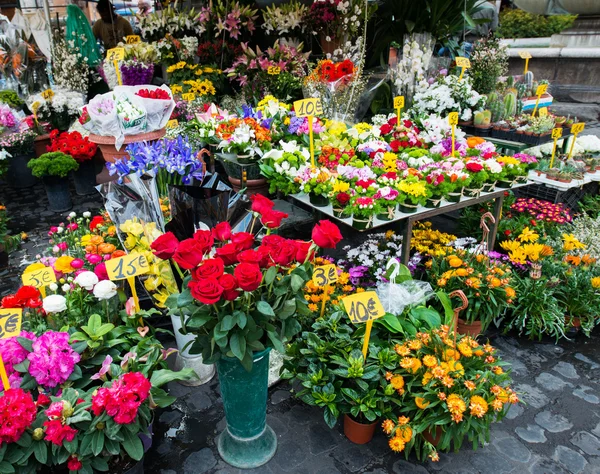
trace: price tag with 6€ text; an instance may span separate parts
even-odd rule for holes
[[[345,309],[351,320],[354,325],[383,317],[386,313],[375,291],[368,291],[367,292],[357,293],[346,297],[342,299]]]
[[[471,66],[470,61],[468,58],[462,57],[456,57],[455,60],[456,60],[456,64],[458,67],[465,68],[470,68]]]
[[[37,288],[42,288],[56,282],[56,276],[53,269],[49,267],[46,267],[38,269],[22,274],[22,279],[23,285],[28,286],[33,286]]]
[[[122,257],[106,261],[106,269],[110,280],[115,281],[134,277],[149,272],[149,265],[147,259],[141,254],[130,254]]]
[[[318,116],[322,114],[323,110],[320,98],[312,98],[308,99],[299,100],[294,102],[294,109],[297,117],[301,117]]]
[[[394,98],[394,109],[404,108],[405,104],[405,100],[404,96],[397,96],[395,97]]]
[[[0,309],[0,339],[9,337],[18,336],[21,330],[22,314],[22,309],[18,308],[12,309]]]
[[[313,272],[312,281],[315,285],[319,287],[323,287],[334,283],[338,280],[337,268],[335,264],[325,265],[316,267]]]

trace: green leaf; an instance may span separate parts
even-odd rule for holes
[[[91,459],[91,464],[94,469],[98,471],[104,472],[108,471],[109,467],[107,461],[102,457],[98,456]]]
[[[453,323],[454,313],[451,301],[447,293],[441,290],[435,292],[437,296],[444,309],[444,324],[449,326]]]
[[[152,387],[151,392],[152,401],[160,408],[165,408],[169,406],[175,402],[177,398],[173,396],[169,396],[164,390],[156,387]]]
[[[416,317],[419,321],[424,322],[428,325],[430,329],[438,327],[441,325],[441,318],[438,312],[431,308],[421,306],[416,308],[412,308],[410,312],[411,316]]]
[[[270,304],[264,301],[259,301],[257,304],[257,310],[262,314],[265,316],[271,317],[275,317],[275,314]]]
[[[231,350],[236,358],[237,358],[241,361],[244,357],[246,350],[246,340],[244,336],[238,332],[235,332],[230,339],[230,346]]]
[[[0,464],[0,472],[4,474],[11,474],[15,472],[15,470],[13,466],[9,463],[5,461],[1,461]]]
[[[327,425],[332,429],[333,429],[337,422],[337,417],[331,412],[329,408],[324,409],[324,419]]]
[[[274,281],[277,274],[277,267],[273,266],[274,267],[269,268],[265,275],[264,280],[267,285],[269,285]]]
[[[247,317],[245,313],[241,312],[239,313],[237,320],[237,325],[241,328],[239,329],[243,329],[246,327],[247,321]]]
[[[297,293],[299,291],[304,287],[305,283],[303,278],[296,274],[292,274],[291,277],[291,286],[293,293]]]
[[[196,315],[191,317],[186,323],[186,329],[198,329],[205,325],[208,322],[214,319],[213,315],[208,314],[206,315]]]
[[[194,299],[190,291],[186,288],[183,292],[178,295],[177,300],[177,308],[183,308],[192,304]]]
[[[73,371],[67,380],[71,381],[75,381],[81,379],[82,377],[82,370],[80,366],[79,365],[75,365]]]
[[[22,347],[29,352],[32,352],[33,350],[32,346],[33,342],[32,340],[22,337],[17,337],[17,340]],[[274,268],[276,267],[271,267]]]
[[[232,329],[236,323],[232,315],[226,315],[222,320],[221,322],[220,329],[221,332],[226,332]]]
[[[40,464],[45,464],[47,460],[48,454],[48,450],[47,446],[44,441],[34,441],[33,445],[34,453],[35,457]],[[0,471],[1,473],[5,471]]]
[[[296,313],[296,301],[293,299],[285,301],[282,309],[277,312],[277,314],[279,318],[284,320],[293,315]]]
[[[129,456],[134,460],[139,461],[143,456],[144,452],[142,443],[137,434],[135,434],[127,430],[123,430],[124,440],[122,444],[123,447]]]
[[[91,413],[85,410],[81,410],[80,412],[73,416],[72,416],[68,419],[68,423],[71,425],[84,421],[91,421],[92,417]]]
[[[359,397],[358,393],[355,390],[348,387],[345,387],[341,389],[342,393],[353,401],[358,401]]]
[[[183,380],[189,380],[197,377],[192,369],[183,369],[177,372],[172,371],[167,369],[160,369],[158,370],[154,370],[150,380],[152,387],[160,387],[167,383],[172,381]]]
[[[105,447],[108,452],[113,455],[118,455],[120,452],[120,446],[118,442],[110,439],[111,438],[106,438],[105,441]],[[82,456],[86,454],[82,452]],[[89,436],[85,438],[91,438]],[[82,441],[82,445],[83,447],[83,443]],[[89,446],[89,441],[88,444]]]
[[[285,354],[285,349],[279,337],[275,332],[271,331],[267,331],[267,334],[270,340],[273,344],[273,347],[278,351],[283,354]]]
[[[98,456],[101,452],[104,447],[104,435],[103,431],[99,430],[97,430],[91,435],[92,437],[91,444],[92,452],[94,456]]]
[[[101,337],[108,333],[115,327],[114,325],[109,323],[105,323],[99,327],[95,333],[96,337]]]

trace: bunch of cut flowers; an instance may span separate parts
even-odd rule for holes
[[[68,132],[62,132],[62,133],[55,129],[50,134],[51,143],[47,148],[47,152],[62,152],[71,156],[78,162],[81,163],[92,159],[96,153],[97,149],[97,145],[89,141],[88,137],[83,137],[78,131]]]
[[[272,146],[271,142],[270,123],[270,119],[259,121],[250,115],[245,118],[231,118],[220,123],[216,129],[216,136],[221,140],[218,147],[227,153],[236,154],[245,158],[254,159],[262,156],[266,151],[270,150]]]

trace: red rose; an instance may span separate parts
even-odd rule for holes
[[[89,227],[91,231],[94,231],[98,225],[100,225],[104,223],[104,218],[101,216],[95,216],[91,221]]]
[[[398,140],[392,140],[390,143],[390,147],[391,147],[393,152],[398,152],[398,151],[400,147],[400,141]]]
[[[468,171],[476,173],[476,172],[480,172],[483,168],[483,166],[481,164],[474,161],[471,161],[466,164],[466,168]]]
[[[194,239],[186,239],[180,243],[172,258],[181,268],[188,270],[192,269],[198,266],[203,259],[204,249],[198,241]]]
[[[80,470],[83,466],[82,462],[76,457],[72,455],[68,458],[67,466],[70,471],[76,471]]]
[[[40,293],[38,289],[32,286],[23,286],[16,292],[15,297],[22,302],[26,302],[28,300],[33,299],[37,299],[40,297]]]
[[[173,257],[173,255],[176,251],[179,244],[179,242],[175,235],[171,231],[161,235],[155,240],[154,240],[150,246],[154,253],[157,257],[163,260],[167,260]]]
[[[229,223],[225,222],[220,222],[213,228],[212,233],[214,238],[220,241],[228,241],[231,237],[231,227]]]
[[[343,207],[347,205],[350,199],[350,195],[347,193],[341,192],[343,193],[339,193],[336,195],[336,199],[339,204],[339,205]]]
[[[271,229],[280,227],[282,219],[287,218],[289,214],[272,209],[266,211],[262,214],[261,221],[262,224]]]
[[[281,245],[275,248],[273,252],[271,252],[271,257],[275,263],[280,266],[286,267],[290,265],[295,259],[297,252],[296,247],[292,241],[286,241]]]
[[[214,304],[218,302],[224,290],[216,278],[207,278],[199,281],[191,280],[188,285],[192,296],[199,301],[205,304]]]
[[[315,244],[321,248],[335,248],[338,243],[342,240],[342,236],[338,227],[329,220],[320,220],[314,227],[312,233],[312,239]]]
[[[239,253],[238,256],[238,261],[241,263],[252,263],[259,264],[264,256],[256,250],[250,249]]]
[[[5,309],[17,308],[21,308],[22,302],[14,295],[9,295],[1,299],[1,307]]]
[[[214,243],[214,239],[211,231],[205,230],[199,230],[194,233],[193,237],[200,245],[205,253],[208,253],[212,247]]]
[[[251,207],[252,211],[259,214],[263,214],[267,211],[272,209],[274,205],[273,201],[272,201],[264,196],[259,194],[255,194],[249,197],[252,203]]]
[[[277,246],[279,245],[286,240],[282,237],[278,235],[274,234],[272,234],[264,236],[261,242],[262,246]]]
[[[263,276],[259,265],[250,263],[241,263],[234,268],[234,276],[236,279],[240,288],[245,291],[254,291],[259,287]]]
[[[238,262],[238,258],[239,250],[235,243],[230,243],[216,249],[216,255],[222,259],[225,265],[230,265],[234,264]]]
[[[223,274],[224,270],[224,264],[222,259],[218,258],[214,258],[212,259],[208,259],[203,261],[201,265],[194,269],[192,273],[195,280],[199,280],[209,278],[219,278]]]
[[[306,261],[309,254],[309,251],[312,244],[311,242],[297,241],[295,242],[296,250],[296,261],[302,264]],[[310,259],[311,261],[314,256],[314,252],[311,252]]]
[[[238,284],[234,276],[226,273],[222,275],[219,279],[219,284],[224,288],[223,297],[228,301],[234,301],[238,297],[240,293],[237,289],[238,288]]]
[[[239,232],[235,234],[232,234],[231,239],[232,243],[235,244],[239,251],[241,251],[249,249],[253,246],[254,242],[254,237],[252,234],[245,232]]]
[[[392,130],[392,126],[388,124],[384,124],[380,127],[380,131],[382,135],[385,135],[389,134]]]

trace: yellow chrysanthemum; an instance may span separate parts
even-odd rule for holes
[[[600,288],[600,277],[595,277],[591,279],[591,284],[593,288]]]
[[[387,419],[382,422],[382,428],[385,434],[386,433],[388,435],[392,433],[394,428],[395,428],[395,425],[393,421],[389,419]]]
[[[392,386],[395,390],[398,390],[403,389],[404,385],[404,378],[399,375],[395,375],[391,378],[390,382]]]
[[[436,366],[438,365],[438,361],[436,357],[432,355],[425,355],[423,358],[423,364],[427,367],[431,368]]]
[[[521,247],[521,243],[517,241],[512,240],[508,240],[501,243],[500,244],[501,248],[508,252],[513,252],[520,248]]]
[[[471,415],[481,418],[487,413],[488,409],[488,403],[480,396],[475,395],[471,398],[469,406]]]
[[[405,447],[406,443],[399,437],[395,436],[389,439],[389,446],[391,450],[398,453],[403,451]]]
[[[462,355],[466,357],[472,357],[473,353],[472,349],[468,341],[464,340],[457,344],[457,348]]]

